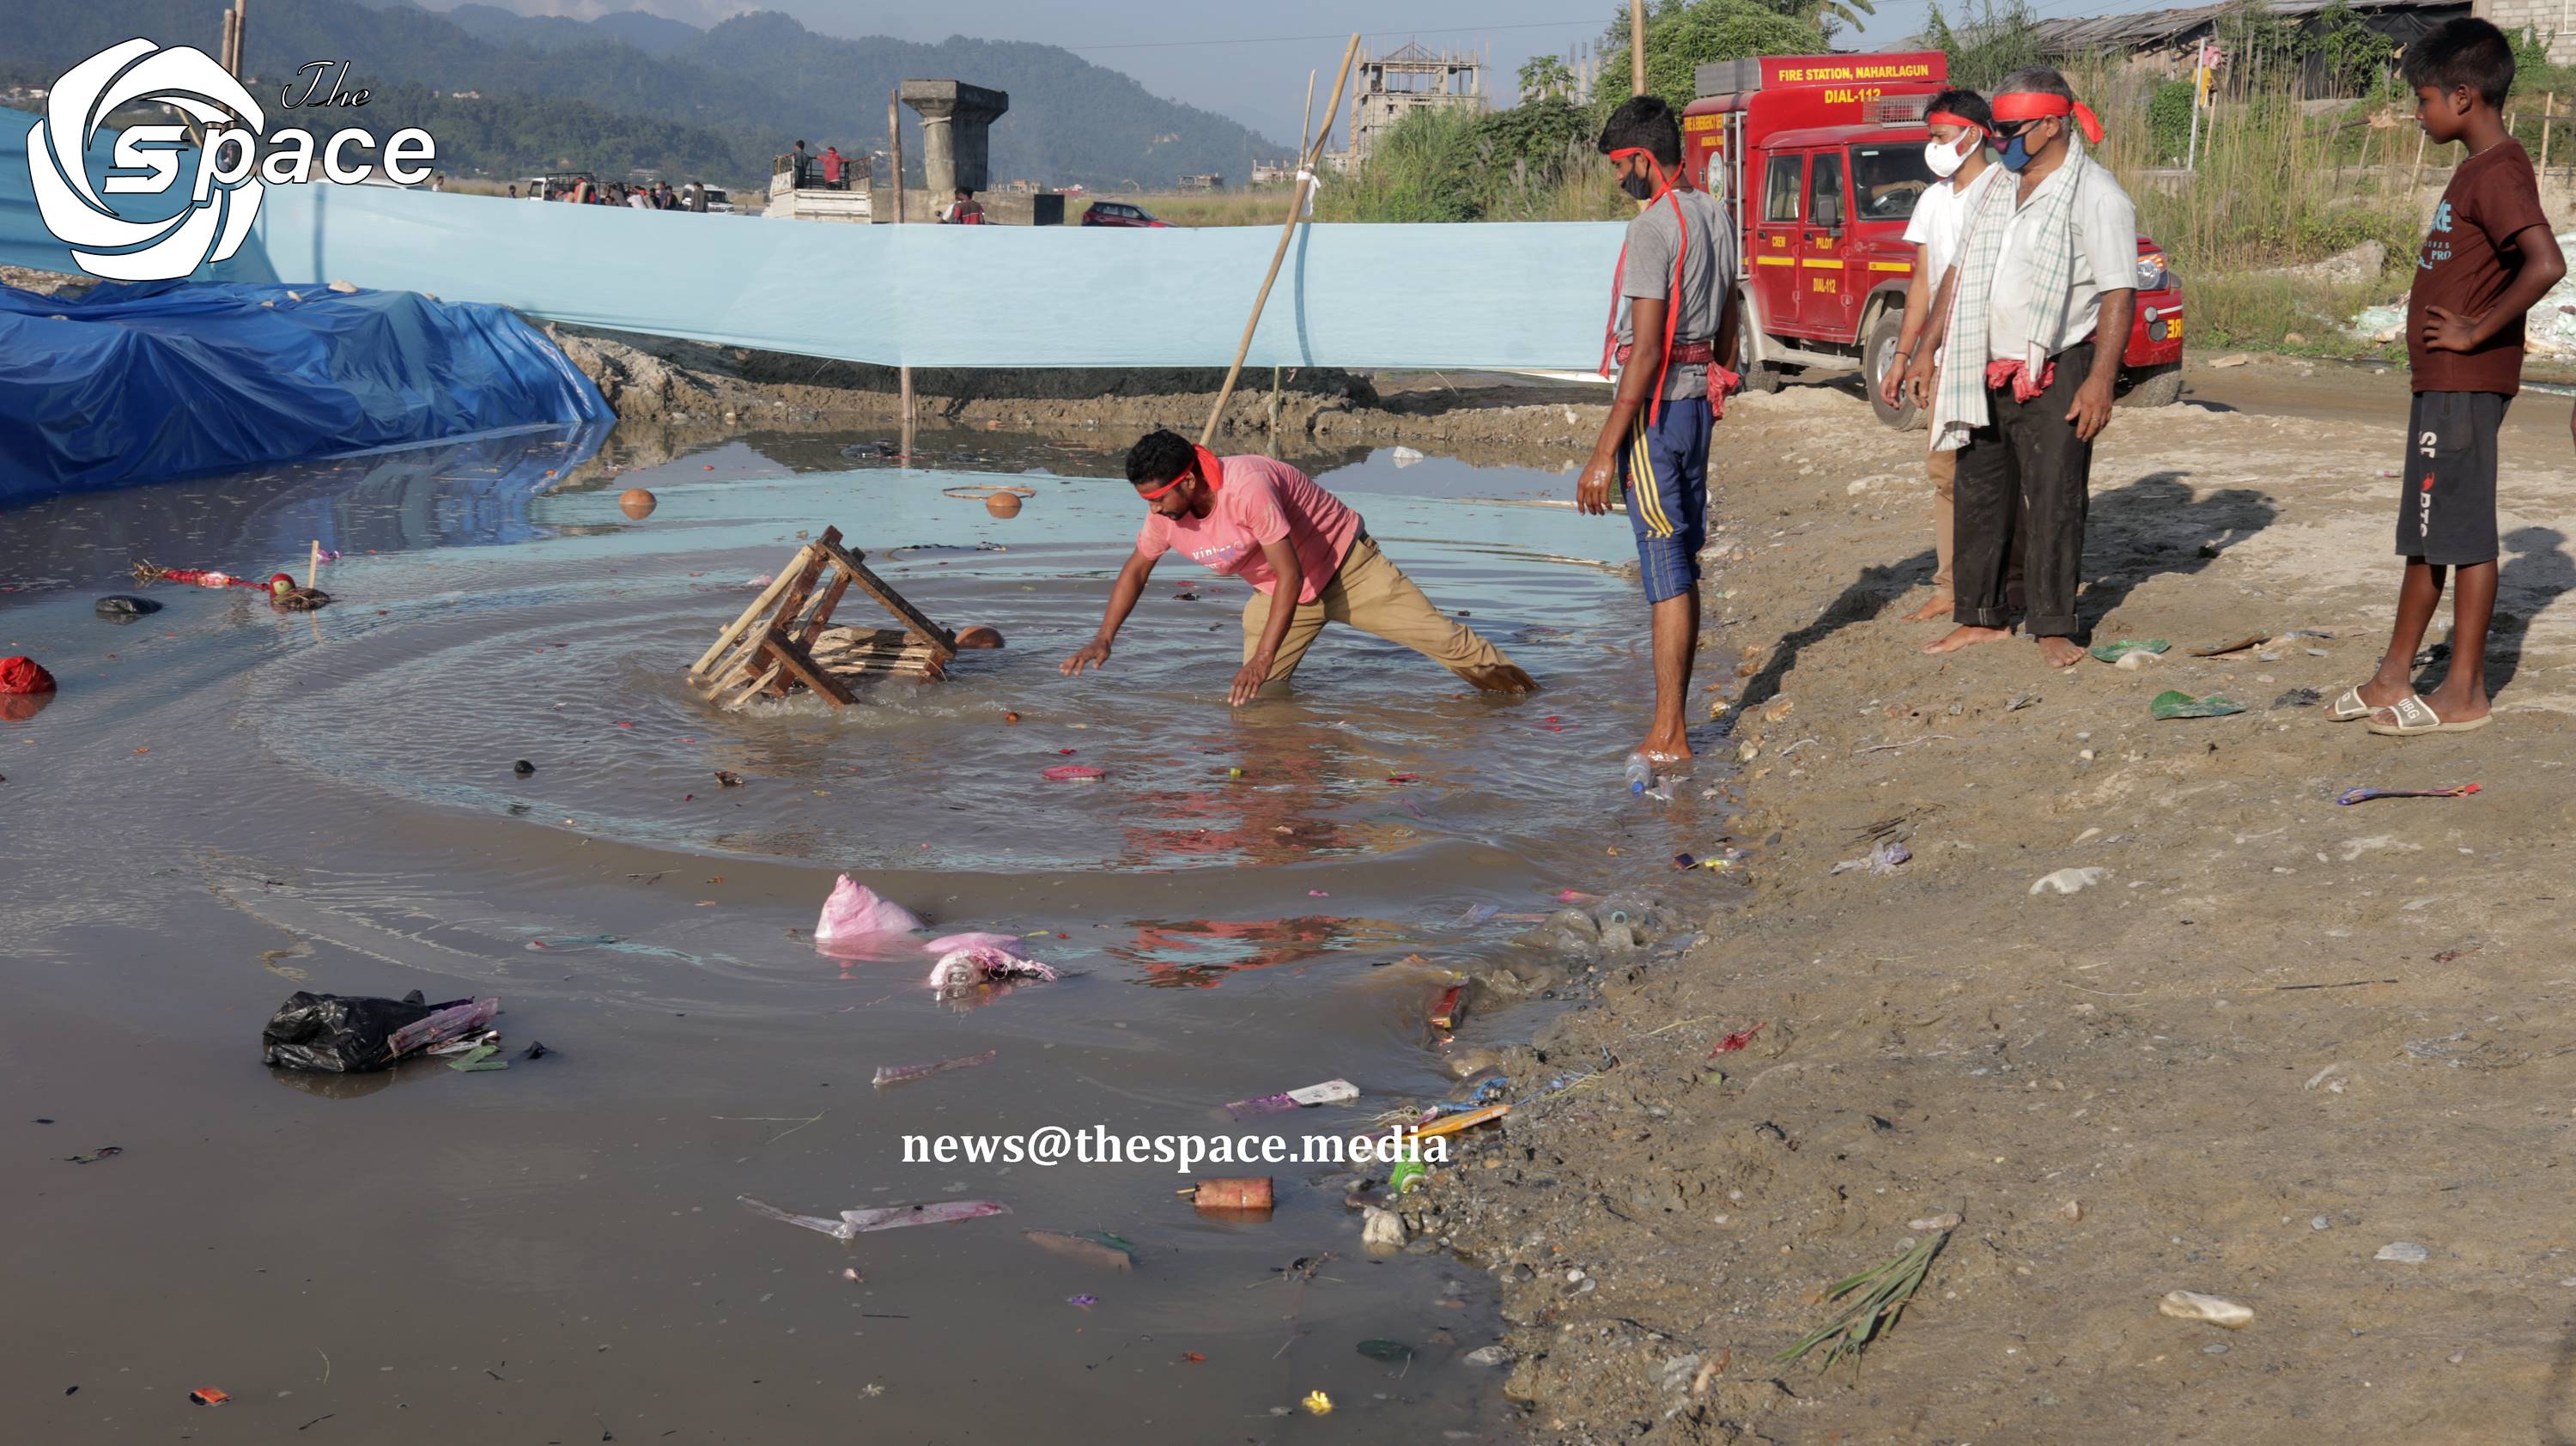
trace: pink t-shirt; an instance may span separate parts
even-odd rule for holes
[[[1291,538],[1303,571],[1299,603],[1314,603],[1332,579],[1361,530],[1362,518],[1300,471],[1264,456],[1241,455],[1222,458],[1224,481],[1206,518],[1149,515],[1136,538],[1135,551],[1154,559],[1175,548],[1221,575],[1239,576],[1264,593],[1274,593],[1277,580],[1260,544]]]

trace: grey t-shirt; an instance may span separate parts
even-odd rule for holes
[[[1622,297],[1667,300],[1673,286],[1675,250],[1684,248],[1674,341],[1714,341],[1725,302],[1731,292],[1737,258],[1735,230],[1721,202],[1704,190],[1691,190],[1657,201],[1628,223],[1620,293]],[[1699,364],[1675,364],[1668,369],[1660,396],[1666,400],[1707,395],[1707,367]],[[1633,340],[1629,308],[1622,306],[1617,339],[1624,346]],[[1677,198],[1688,221],[1687,243],[1672,201]]]

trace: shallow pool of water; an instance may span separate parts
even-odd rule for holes
[[[311,1291],[417,1302],[370,1320],[393,1370],[334,1368],[273,1419],[342,1410],[405,1439],[490,1421],[496,1376],[542,1424],[796,1441],[872,1426],[904,1437],[1271,1439],[1295,1429],[1270,1411],[1326,1389],[1345,1439],[1501,1429],[1492,1376],[1459,1361],[1494,1337],[1474,1273],[1435,1255],[1373,1260],[1312,1167],[1271,1167],[1283,1199],[1266,1222],[1213,1222],[1183,1204],[1170,1166],[904,1164],[902,1137],[1104,1125],[1121,1134],[1345,1134],[1402,1100],[1449,1087],[1426,1007],[1454,970],[1505,955],[1564,890],[1632,883],[1639,865],[1715,838],[1704,783],[1670,806],[1630,799],[1617,769],[1646,712],[1626,525],[1528,504],[1570,489],[1555,474],[1382,457],[1320,469],[1394,560],[1548,685],[1528,699],[1478,696],[1423,658],[1341,629],[1327,630],[1287,696],[1227,707],[1242,586],[1167,560],[1123,634],[1109,671],[1065,680],[1142,513],[1113,459],[1029,440],[951,439],[1014,462],[899,469],[872,453],[873,438],[753,438],[612,480],[580,475],[561,439],[528,437],[54,501],[0,515],[0,652],[39,656],[64,688],[44,712],[0,726],[20,1006],[1,1068],[30,1112],[157,1144],[103,1168],[61,1166],[14,1236],[55,1245],[17,1263],[65,1328],[21,1371],[51,1374],[133,1356],[186,1374],[191,1330],[253,1380],[315,1330]],[[836,711],[810,698],[723,712],[681,677],[804,534],[836,525],[903,594],[949,627],[988,624],[1009,638],[940,685],[887,684]],[[499,994],[514,1050],[542,1037],[557,1057],[459,1076],[432,1063],[349,1082],[272,1077],[253,1060],[259,1021],[287,990]],[[922,986],[930,958],[858,962],[820,956],[805,936],[836,873],[847,872],[944,927],[997,929],[1066,973],[1061,982],[943,1003]],[[250,592],[154,587],[166,609],[129,627],[94,620],[90,603],[136,558],[260,574],[295,565],[312,537],[344,555],[323,570],[336,602],[284,616]],[[1011,1217],[863,1236],[854,1245],[760,1219],[733,1203],[746,1192],[801,1213],[964,1195],[1004,1201]],[[1134,1273],[1100,1275],[1026,1245],[1021,1229],[1108,1229],[1138,1244]],[[1249,1096],[1346,1077],[1360,1104],[1235,1124],[1216,1107]],[[190,1247],[302,1275],[304,1292],[174,1284]],[[208,1202],[204,1229],[147,1249],[110,1243],[174,1190]],[[77,1302],[150,1288],[170,1318],[138,1336]],[[993,1062],[900,1087],[871,1088],[878,1066],[995,1052]],[[942,488],[1008,480],[1037,490],[1007,521]],[[1470,1018],[1458,1040],[1517,1036],[1533,1021]],[[1040,772],[1079,761],[1107,772],[1093,784],[1047,784]],[[1713,903],[1714,880],[1669,874],[1686,908]],[[1406,1341],[1410,1366],[1371,1361],[1354,1344]],[[1339,1256],[1300,1291],[1272,1268]],[[91,1422],[115,1399],[86,1390],[66,1424]],[[618,510],[621,488],[659,499],[644,521]]]

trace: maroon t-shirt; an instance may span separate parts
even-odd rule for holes
[[[2427,350],[2421,337],[2427,308],[2436,305],[2467,318],[2489,311],[2518,274],[2525,257],[2506,245],[2513,236],[2530,226],[2546,226],[2530,157],[2518,142],[2508,139],[2463,161],[2454,172],[2419,251],[2418,269],[2409,295],[2407,333],[2414,391],[2517,393],[2524,353],[2525,321],[2518,315],[2477,350],[2466,353]]]

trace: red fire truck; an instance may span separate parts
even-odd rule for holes
[[[1737,282],[1743,309],[1735,367],[1753,390],[1776,391],[1783,375],[1814,369],[1861,370],[1879,418],[1900,430],[1921,424],[1911,405],[1889,408],[1879,400],[1879,381],[1894,358],[1915,249],[1902,238],[1917,199],[1935,181],[1922,154],[1929,135],[1923,117],[1930,97],[1946,86],[1946,56],[1935,52],[1759,57],[1701,65],[1696,76],[1699,97],[1683,113],[1685,162],[1714,193],[1734,199],[1743,259]],[[2180,287],[2150,239],[2138,240],[2137,306],[2120,377],[2123,405],[2169,405],[2181,392],[2183,327]]]

